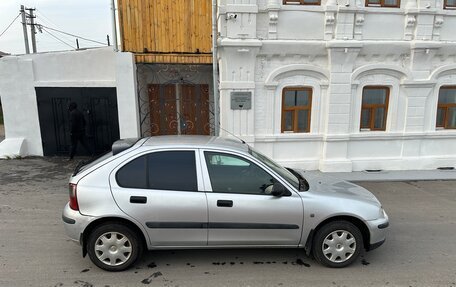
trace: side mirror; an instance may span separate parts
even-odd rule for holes
[[[279,182],[275,182],[273,185],[273,189],[272,190],[271,195],[278,197],[280,197],[289,194],[288,190],[280,183]]]

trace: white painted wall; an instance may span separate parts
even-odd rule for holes
[[[440,87],[444,85],[456,85],[456,10],[444,10],[441,0],[420,1],[414,0],[402,0],[400,8],[364,7],[365,0],[323,0],[321,6],[293,5],[283,5],[281,0],[219,0],[219,46],[221,113],[222,135],[233,133],[243,138],[265,153],[290,166],[327,171],[345,171],[375,169],[432,169],[444,166],[456,166],[456,130],[435,130],[438,94]],[[288,134],[280,133],[282,89],[288,86],[305,86],[313,89],[310,133]],[[386,131],[364,132],[359,130],[362,92],[365,85],[385,85],[391,88]],[[252,110],[230,110],[230,95],[231,91],[251,91],[253,98]],[[227,12],[237,14],[236,19],[226,19]]]
[[[0,59],[0,95],[4,114],[5,134],[5,140],[0,143],[0,157],[10,156],[43,155],[36,96],[35,87],[117,87],[117,93],[120,133],[121,138],[130,137],[139,137],[138,107],[136,93],[135,66],[132,53],[114,53],[111,48],[101,48],[88,50],[35,54],[4,57]]]

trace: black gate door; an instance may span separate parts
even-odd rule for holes
[[[97,154],[110,150],[113,142],[119,139],[119,130],[116,88],[57,88],[45,87],[36,89],[40,126],[44,155],[47,156],[59,155],[64,156],[69,155],[70,141],[68,104],[72,102],[77,103],[79,110],[83,113],[86,120],[86,134],[88,143],[95,152]],[[89,151],[86,151],[82,145],[78,145],[77,155],[89,155]]]

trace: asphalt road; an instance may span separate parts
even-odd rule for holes
[[[0,160],[0,286],[102,286],[298,286],[456,286],[456,181],[366,182],[360,184],[372,191],[380,200],[389,214],[391,222],[390,233],[386,243],[378,249],[365,254],[352,266],[342,269],[331,269],[320,266],[313,259],[306,257],[303,251],[295,249],[201,250],[157,251],[146,253],[134,268],[120,273],[111,273],[100,270],[86,258],[82,258],[80,247],[66,238],[61,220],[61,211],[68,199],[67,180],[75,163],[67,163],[62,159],[36,159]]]

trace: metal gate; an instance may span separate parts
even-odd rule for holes
[[[209,86],[206,84],[184,84],[174,83],[172,84],[150,84],[148,88],[149,95],[149,99],[151,135],[179,135],[183,134],[192,135],[210,135],[209,110]]]
[[[68,155],[70,146],[69,117],[68,107],[69,103],[73,102],[77,103],[79,109],[84,115],[86,122],[86,132],[88,143],[95,152],[97,154],[110,150],[113,142],[119,139],[119,130],[116,88],[53,88],[47,87],[45,88],[36,88],[41,135],[42,137],[43,151],[45,156],[62,155]],[[88,155],[89,153],[80,144],[77,151],[77,155]]]

